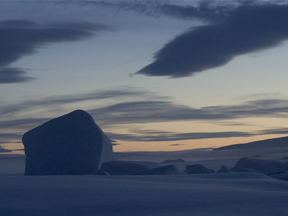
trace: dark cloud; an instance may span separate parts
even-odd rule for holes
[[[0,133],[0,144],[5,143],[9,143],[11,139],[12,141],[13,139],[13,143],[17,142],[20,143],[21,143],[22,134],[18,133]]]
[[[202,139],[225,138],[248,137],[259,135],[269,135],[288,134],[288,128],[278,128],[274,129],[261,130],[252,132],[230,131],[218,132],[214,132],[182,133],[178,133],[163,131],[149,131],[151,130],[145,131],[146,130],[138,131],[131,131],[131,133],[126,134],[106,133],[111,138],[117,140],[126,141],[149,142],[177,141],[190,140]],[[177,146],[181,144],[173,144],[169,146]]]
[[[187,144],[170,144],[172,145],[168,145],[174,147],[174,146],[178,146],[185,145]]]
[[[215,22],[211,22],[207,25],[193,28],[189,31],[177,37],[168,43],[154,55],[154,61],[137,72],[137,74],[143,74],[151,76],[169,76],[174,78],[193,75],[194,73],[225,65],[235,57],[240,55],[265,49],[277,46],[288,38],[288,5],[276,5],[270,4],[258,5],[248,4],[237,8],[233,10],[222,20]]]
[[[186,5],[186,6],[171,4],[154,4],[153,11],[155,13],[149,13],[151,14],[158,15],[158,16],[163,15],[184,19],[193,19],[198,18],[196,19],[211,20],[221,20],[224,14],[228,12],[231,8],[231,6],[222,6],[218,5],[215,9],[215,7],[211,7],[211,2],[207,1],[203,1],[198,4],[200,5],[194,6]],[[150,7],[150,12],[151,10],[151,5]]]
[[[259,135],[260,134],[264,134],[262,135],[269,134],[288,134],[288,128],[278,128],[274,129],[268,129],[260,131]]]
[[[130,102],[125,102],[101,108],[94,109],[88,110],[99,122],[103,122],[106,124],[111,124],[140,123],[157,122],[176,121],[201,118],[204,118],[203,114],[199,110],[184,106],[174,104],[168,101],[134,101]]]
[[[91,104],[96,104],[101,101],[101,104],[106,104],[100,100],[109,99],[109,104],[113,103],[113,105],[108,105],[95,108],[86,109],[100,125],[138,124],[139,123],[166,122],[189,121],[203,121],[216,122],[235,119],[240,119],[252,117],[281,118],[288,118],[288,100],[271,99],[255,100],[242,103],[237,105],[213,106],[199,108],[195,108],[175,103],[168,98],[157,96],[151,92],[136,88],[121,88],[123,89],[105,90],[85,94],[73,95],[63,95],[47,98],[30,100],[8,105],[4,105],[0,106],[0,114],[2,118],[0,121],[0,128],[25,127],[36,125],[49,120],[47,116],[51,115],[51,110],[55,110],[59,113],[56,115],[61,115],[73,110],[67,110],[67,106],[78,110],[77,103],[83,103],[88,100]],[[35,114],[32,118],[25,115],[26,119],[16,119],[15,116],[22,116],[27,110],[30,114],[35,109]],[[38,109],[42,111],[39,114],[37,111]],[[54,116],[56,111],[53,111]]]
[[[258,0],[235,0],[235,2],[238,2],[242,5],[252,5],[260,1]],[[275,2],[280,0],[273,0],[270,2]],[[264,0],[259,0],[265,2],[265,0],[263,1]],[[207,0],[210,1],[212,0]]]
[[[103,30],[108,30],[109,27],[102,25],[90,23],[66,23],[44,24],[38,24],[38,23],[26,20],[7,20],[5,21],[0,21],[0,68],[2,68],[0,72],[0,83],[23,82],[32,80],[31,78],[23,76],[25,72],[23,70],[12,68],[7,68],[7,66],[19,59],[24,55],[31,54],[35,52],[37,48],[42,47],[50,43],[69,41],[75,41],[83,39],[93,35],[98,31]]]
[[[26,72],[21,69],[17,68],[8,67],[0,69],[0,84],[10,83],[14,83],[27,82],[33,80],[34,78],[26,76]]]
[[[30,110],[33,106],[33,108],[46,107],[49,105],[50,109],[52,107],[65,105],[73,103],[88,101],[97,101],[107,99],[113,99],[114,101],[119,100],[124,98],[132,100],[136,98],[144,98],[148,100],[153,98],[155,100],[159,100],[168,99],[165,97],[155,96],[155,94],[151,92],[145,91],[141,88],[125,87],[109,90],[100,90],[93,92],[75,95],[60,95],[52,97],[30,100],[26,100],[22,102],[18,102],[18,103],[0,106],[0,115],[15,115],[27,110]]]
[[[99,90],[94,92],[90,92],[85,94],[71,95],[59,95],[54,97],[42,98],[35,98],[33,101],[32,99],[12,104],[4,105],[0,106],[0,113],[1,117],[0,124],[0,129],[15,128],[25,131],[37,126],[51,119],[46,116],[52,111],[53,117],[57,117],[54,115],[62,115],[74,110],[71,107],[71,110],[67,110],[67,108],[62,108],[66,106],[75,107],[74,109],[79,109],[79,107],[75,104],[89,101],[90,102],[95,102],[104,103],[100,100],[110,100],[117,104],[117,101],[138,99],[140,98],[148,100],[159,100],[168,99],[165,97],[156,96],[153,92],[145,91],[141,88],[125,87],[121,87],[121,88],[109,90]],[[17,118],[17,116],[23,116],[23,113],[27,112],[31,112],[33,109],[35,115],[31,117],[26,115],[25,114],[26,118]],[[41,109],[40,113],[36,110]],[[97,115],[95,121],[98,117]]]
[[[216,20],[220,20],[230,11],[234,8],[237,4],[229,2],[225,2],[225,4],[221,4],[221,1],[216,3],[212,1],[203,0],[205,1],[200,1],[196,4],[194,6],[190,5],[185,5],[173,4],[173,2],[161,1],[132,1],[126,2],[128,1],[101,2],[86,1],[85,4],[90,5],[96,5],[101,7],[116,8],[117,10],[121,10],[132,11],[149,16],[155,17],[157,18],[163,16],[167,16],[175,18],[184,19],[197,19],[214,21]],[[238,4],[244,4],[244,1]]]
[[[197,120],[205,121],[206,120],[211,121],[226,120],[253,117],[273,117],[288,118],[288,100],[275,100],[259,100],[246,102],[240,105],[226,106],[219,106],[203,107],[199,109],[176,104],[169,101],[136,101],[120,103],[106,107],[89,110],[96,120],[104,124],[121,124],[138,123],[161,122],[186,121]]]
[[[40,125],[46,122],[47,121],[51,120],[51,118],[22,118],[24,119],[1,120],[0,123],[0,129],[18,129],[23,130],[23,131],[32,129],[32,128]]]
[[[98,108],[86,109],[93,117],[98,125],[103,128],[114,128],[121,127],[121,124],[139,124],[158,122],[200,121],[214,122],[222,124],[225,120],[242,119],[252,117],[259,118],[263,117],[268,118],[288,118],[288,100],[284,100],[270,99],[249,101],[241,104],[228,106],[215,106],[198,108],[194,108],[177,104],[164,97],[159,97],[151,92],[136,88],[123,88],[112,90],[104,90],[90,93],[71,96],[65,95],[48,98],[26,101],[11,105],[0,106],[0,116],[1,114],[0,127],[1,131],[8,131],[12,129],[22,133],[8,134],[0,134],[0,142],[6,142],[10,139],[20,139],[20,134],[29,130],[51,119],[79,108],[73,103],[88,101],[92,103],[106,99],[113,99],[108,102],[115,104]],[[133,130],[128,133],[118,134],[106,132],[110,139],[117,141],[144,141],[148,142],[155,141],[172,141],[183,140],[217,138],[242,137],[270,134],[288,134],[288,128],[268,128],[265,130],[252,132],[230,131],[219,132],[179,133],[163,131],[145,130]],[[120,102],[125,99],[131,102]],[[66,106],[70,107],[68,110]],[[142,101],[137,100],[142,99]]]
[[[0,138],[3,139],[3,138],[6,139],[17,139],[21,138],[21,134],[17,133],[0,133]]]
[[[237,5],[233,2],[228,2],[230,1],[225,2],[225,4],[221,4],[221,2],[217,1],[203,0],[205,1],[199,1],[199,4],[195,6],[187,5],[183,6],[183,5],[168,4],[164,4],[158,7],[156,11],[160,14],[161,14],[182,19],[196,19],[206,21],[208,21],[212,23],[216,23],[223,20]],[[242,6],[245,2],[239,2]]]
[[[231,131],[225,132],[217,132],[189,133],[180,133],[166,132],[162,132],[156,131],[155,133],[147,134],[148,133],[140,134],[123,134],[107,133],[108,137],[117,140],[128,141],[149,142],[170,141],[192,140],[197,139],[221,138],[241,137],[245,137],[254,136],[255,134],[244,132]]]

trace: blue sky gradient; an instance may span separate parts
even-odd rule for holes
[[[287,59],[288,49],[288,1],[282,1],[122,1],[98,1],[0,1],[0,89],[0,151],[22,148],[21,139],[23,133],[49,120],[77,109],[83,109],[90,113],[98,124],[114,143],[114,151],[171,151],[198,148],[208,148],[288,135],[286,119],[288,115]]]

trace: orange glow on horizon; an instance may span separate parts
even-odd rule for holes
[[[152,142],[119,142],[120,145],[113,146],[113,152],[126,152],[149,151],[180,151],[193,149],[206,148],[216,148],[229,145],[249,143],[250,142],[282,137],[286,136],[282,134],[280,135],[265,135],[249,137],[240,137],[226,138],[200,139],[194,140],[174,141]],[[170,146],[176,144],[178,146]]]
[[[147,151],[151,152],[156,151],[179,151],[195,149],[206,148],[216,148],[229,145],[249,143],[250,142],[282,137],[286,136],[282,134],[280,135],[265,135],[249,137],[219,138],[204,139],[176,141],[147,142],[130,142],[120,141],[118,145],[113,146],[113,152],[130,152]],[[22,143],[9,143],[5,144],[0,145],[4,149],[12,151],[10,152],[1,152],[0,154],[18,154],[23,155],[25,154],[23,148],[24,148]]]

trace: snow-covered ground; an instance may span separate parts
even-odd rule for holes
[[[229,168],[233,167],[240,158],[246,157],[276,160],[287,163],[288,148],[252,149],[248,148],[244,150],[227,150],[215,151],[193,150],[178,152],[161,152],[115,153],[119,160],[137,161],[151,161],[160,162],[167,159],[184,159],[186,163],[174,163],[181,174],[175,175],[126,176],[105,176],[93,175],[71,176],[24,176],[25,156],[0,154],[0,215],[23,215],[27,216],[52,215],[150,215],[187,215],[191,216],[230,215],[245,216],[249,215],[286,216],[288,209],[288,182],[272,178],[266,175],[254,173],[223,173],[188,175],[183,172],[187,164],[199,163],[216,171],[224,164]]]

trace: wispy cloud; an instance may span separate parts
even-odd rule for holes
[[[254,134],[243,132],[232,131],[224,132],[214,132],[192,133],[182,133],[164,132],[160,132],[148,134],[147,133],[129,134],[120,134],[108,133],[108,136],[115,140],[128,141],[149,142],[170,141],[175,141],[190,140],[199,139],[220,138],[241,137],[246,137],[253,136]]]
[[[9,141],[11,140],[16,141],[14,140],[19,140],[20,142],[22,135],[23,134],[17,133],[0,133],[0,144],[7,143],[11,142]]]
[[[288,100],[280,100],[274,99],[272,100],[263,100],[249,101],[238,105],[224,106],[219,106],[203,107],[199,109],[194,108],[177,104],[170,101],[138,101],[126,102],[100,108],[88,110],[99,121],[105,124],[122,124],[137,123],[160,122],[187,121],[200,120],[205,121],[239,119],[239,118],[258,117],[275,117],[288,118]]]
[[[27,20],[5,20],[0,22],[0,84],[7,83],[14,83],[31,81],[32,78],[24,76],[26,72],[22,69],[12,68],[8,66],[22,57],[22,56],[34,53],[40,46],[44,46],[50,43],[69,41],[77,41],[92,36],[96,32],[110,29],[110,27],[93,23],[63,23],[41,24]]]
[[[225,4],[221,4],[218,0],[215,5],[212,1],[206,1],[208,0],[200,1],[194,1],[193,4],[188,4],[192,2],[186,2],[186,5],[179,5],[180,2],[158,1],[157,0],[151,1],[123,1],[97,2],[93,2],[89,1],[84,4],[113,8],[117,8],[119,10],[132,11],[136,12],[157,18],[161,16],[167,16],[182,19],[198,19],[214,21],[215,20],[220,20],[232,9],[238,4],[236,3],[232,3],[227,1]]]
[[[116,128],[123,124],[131,125],[135,124],[187,121],[198,121],[223,123],[227,120],[238,120],[252,117],[261,118],[288,118],[288,100],[270,99],[249,101],[237,105],[194,108],[178,104],[174,102],[170,98],[157,96],[155,93],[138,88],[122,88],[120,89],[95,91],[95,92],[70,96],[66,95],[52,97],[20,102],[16,104],[0,106],[0,115],[1,113],[0,127],[1,131],[11,131],[6,134],[4,133],[0,134],[0,140],[7,142],[8,139],[20,139],[21,133],[25,132],[49,120],[79,108],[77,104],[81,104],[89,101],[89,104],[101,104],[97,108],[89,107],[85,110],[92,115],[98,125],[105,128]],[[162,141],[176,141],[198,139],[241,137],[248,137],[257,135],[274,134],[288,134],[288,128],[268,128],[265,130],[248,132],[242,131],[200,132],[178,133],[167,131],[143,130],[136,130],[136,128],[128,133],[119,134],[114,132],[107,133],[112,140],[153,142]],[[113,103],[113,105],[106,105],[108,100],[108,104]]]
[[[283,41],[288,39],[288,4],[254,4],[254,1],[247,4],[236,8],[220,19],[213,23],[210,18],[208,25],[193,28],[185,33],[178,36],[167,44],[154,55],[154,61],[137,72],[136,74],[144,74],[150,76],[169,76],[173,78],[188,76],[213,68],[223,66],[237,56],[257,51],[274,47],[281,44]]]
[[[32,81],[34,78],[26,76],[26,72],[21,69],[17,68],[9,67],[5,68],[0,69],[0,84],[10,83],[14,83],[27,82]]]
[[[116,89],[99,90],[92,92],[85,93],[81,94],[71,95],[59,95],[52,97],[42,98],[38,98],[27,100],[12,104],[0,106],[0,115],[8,115],[13,116],[27,110],[29,110],[32,108],[47,107],[48,104],[51,110],[51,107],[67,105],[67,104],[83,102],[88,101],[98,101],[110,99],[129,99],[129,100],[137,98],[145,98],[147,99],[152,98],[156,100],[162,100],[166,97],[155,96],[152,92],[146,91],[141,88],[125,87],[120,87]]]
[[[131,11],[157,18],[161,16],[167,16],[180,19],[189,19],[208,20],[213,22],[216,20],[222,19],[228,12],[232,10],[236,7],[243,5],[262,4],[266,1],[244,1],[246,0],[225,1],[225,3],[222,1],[208,1],[204,0],[185,2],[183,5],[181,1],[161,0],[156,1],[152,0],[105,0],[107,1],[99,0],[90,1],[88,0],[77,0],[72,2],[68,0],[54,0],[53,2],[58,4],[60,3],[69,5],[73,4],[77,5],[100,8],[113,8],[119,11]]]
[[[277,128],[275,129],[268,129],[260,131],[259,130],[259,135],[272,134],[276,134],[274,135],[278,134],[280,135],[281,134],[288,134],[288,128]]]
[[[179,4],[179,2],[154,1],[123,1],[62,1],[38,3],[32,2],[22,5],[25,9],[32,5],[36,6],[35,17],[46,17],[46,22],[40,23],[28,20],[5,20],[0,21],[0,62],[0,67],[8,68],[10,64],[14,62],[23,56],[33,53],[40,47],[50,43],[81,40],[93,35],[97,32],[110,30],[110,26],[92,23],[100,18],[93,15],[107,8],[114,9],[106,13],[116,13],[120,11],[130,11],[154,17],[165,16],[173,17],[177,19],[189,19],[200,20],[207,25],[193,27],[185,33],[176,37],[169,42],[153,56],[155,61],[135,73],[153,76],[162,76],[179,77],[188,76],[213,68],[225,65],[236,56],[273,47],[278,45],[288,38],[287,27],[288,8],[287,4],[279,4],[274,2],[248,1],[199,1],[195,3]],[[3,79],[2,83],[21,82],[32,81],[23,73],[6,81]],[[22,16],[32,18],[27,12],[20,10]],[[44,16],[40,11],[47,6],[49,6]],[[65,15],[58,17],[65,8],[67,8]],[[67,20],[79,20],[75,25]],[[47,20],[54,20],[54,23],[47,24]],[[60,18],[64,19],[65,23],[59,23]],[[78,17],[74,18],[76,12]],[[133,14],[128,13],[127,17]],[[21,5],[21,1],[16,3]],[[82,15],[86,18],[81,19]]]
[[[155,132],[149,131],[148,132],[142,131],[138,131],[138,133],[133,132],[125,134],[107,133],[110,138],[121,141],[125,141],[146,142],[153,142],[174,141],[193,140],[206,139],[225,138],[246,137],[250,137],[258,135],[271,135],[288,134],[288,128],[278,128],[274,129],[261,130],[250,132],[233,131],[215,132],[200,132],[196,133],[190,132],[192,133],[177,133],[165,131],[153,131]],[[177,146],[181,144],[173,144],[170,146]]]
[[[0,123],[0,129],[4,130],[5,129],[13,129],[17,130],[26,131],[32,129],[32,128],[44,123],[49,120],[51,120],[51,118],[40,118],[34,117],[36,118],[27,118],[17,119],[1,120]]]
[[[174,147],[183,145],[187,145],[185,144],[172,144],[168,146]]]
[[[78,105],[83,103],[96,104],[96,105],[92,107],[98,106],[99,107],[105,106],[106,103],[116,103],[120,101],[135,100],[141,98],[148,101],[159,100],[167,100],[167,97],[155,95],[153,92],[143,90],[142,88],[123,87],[116,89],[101,90],[75,95],[59,95],[54,97],[42,98],[38,98],[27,100],[21,101],[17,103],[0,105],[0,113],[1,117],[0,124],[0,129],[13,128],[30,129],[49,120],[49,112],[52,119],[57,116],[54,115],[62,115],[75,109],[79,109]],[[97,123],[101,116],[94,116]],[[88,108],[87,111],[92,114]],[[26,113],[34,113],[30,115]],[[106,122],[101,121],[102,124]],[[97,108],[101,110],[102,108]]]
[[[14,104],[0,106],[0,113],[2,117],[2,121],[0,121],[0,127],[18,125],[22,125],[26,123],[33,124],[37,122],[38,114],[31,118],[19,119],[14,116],[22,116],[21,114],[32,110],[41,110],[46,113],[50,110],[58,110],[59,114],[67,112],[68,106],[77,108],[77,103],[83,103],[88,100],[91,104],[102,104],[96,108],[87,108],[87,110],[94,118],[98,122],[102,125],[135,124],[140,123],[165,122],[188,121],[222,121],[234,119],[240,119],[252,117],[281,118],[288,118],[288,100],[272,99],[267,99],[248,101],[237,105],[213,106],[198,108],[186,106],[173,102],[170,98],[157,96],[151,92],[135,88],[121,88],[123,89],[105,90],[85,94],[73,95],[65,95],[32,100],[21,102]],[[104,99],[107,100],[112,99],[108,104],[114,103],[111,105],[105,105]],[[44,114],[39,120],[40,122],[47,120]]]

